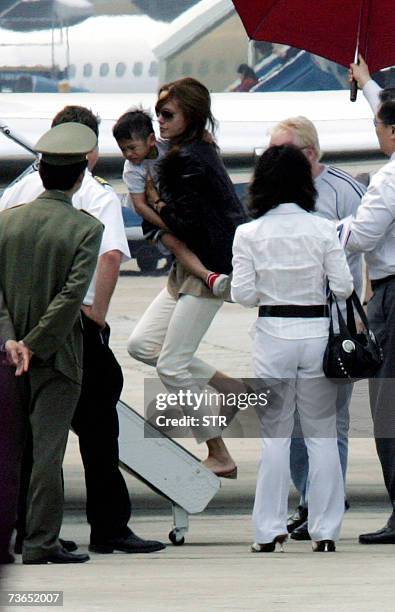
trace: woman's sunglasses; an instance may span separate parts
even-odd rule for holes
[[[166,121],[170,121],[174,119],[175,113],[165,109],[164,110],[160,110],[156,111],[156,113],[157,117],[162,116],[162,118]]]

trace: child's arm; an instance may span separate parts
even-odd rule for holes
[[[216,296],[230,301],[230,277],[210,271],[206,268],[198,257],[188,248],[186,244],[169,231],[161,235],[159,239],[163,244],[176,258],[184,267],[188,271],[195,276],[203,281]],[[143,196],[144,206],[150,209],[155,217],[159,217],[161,224],[154,221],[154,217],[150,215],[150,218],[138,210],[135,203],[136,212],[140,214],[147,220],[164,229],[168,229],[160,217],[146,201],[155,206],[157,201],[160,208],[164,203],[160,201],[158,193],[150,176],[146,182],[146,194],[137,194]]]
[[[147,204],[146,197],[144,193],[133,193],[129,192],[135,211],[147,221],[161,229],[168,229],[166,225],[159,215]]]
[[[160,238],[165,247],[173,253],[178,261],[191,273],[205,282],[211,272],[205,267],[197,256],[187,247],[185,243],[181,241],[172,233],[163,233]],[[159,215],[153,209],[154,203],[159,200],[159,206],[161,204],[158,193],[153,183],[152,179],[148,175],[146,183],[146,194],[144,194],[144,205],[152,211],[152,217],[150,219],[138,211],[135,203],[136,212],[137,212],[156,225],[160,225],[155,221],[151,220],[154,216],[159,218],[161,223],[160,227],[166,227]],[[151,203],[151,207],[147,202]]]
[[[191,273],[205,282],[206,282],[208,276],[211,272],[205,267],[197,256],[181,241],[172,234],[167,232],[162,234],[160,239],[164,246],[170,250],[175,256],[178,261]]]

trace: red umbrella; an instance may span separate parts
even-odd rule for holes
[[[372,72],[395,64],[395,10],[394,0],[232,0],[251,39],[281,43],[303,49],[348,67],[350,63],[354,61],[357,51],[362,54]]]

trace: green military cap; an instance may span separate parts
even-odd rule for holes
[[[93,130],[85,125],[74,122],[69,122],[55,126],[45,133],[38,141],[35,147],[36,151],[42,154],[42,160],[48,164],[61,166],[68,165],[80,162],[86,160],[86,154],[94,149],[97,145],[97,137]]]

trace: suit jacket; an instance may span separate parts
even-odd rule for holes
[[[82,339],[79,318],[80,307],[96,265],[103,227],[99,221],[84,211],[74,209],[69,198],[62,192],[56,190],[45,192],[29,205],[22,205],[0,212],[0,290],[3,296],[3,301],[0,294],[0,336],[24,341],[34,354],[32,365],[49,365],[74,381],[81,382],[82,372]],[[9,336],[13,328],[15,335]]]

